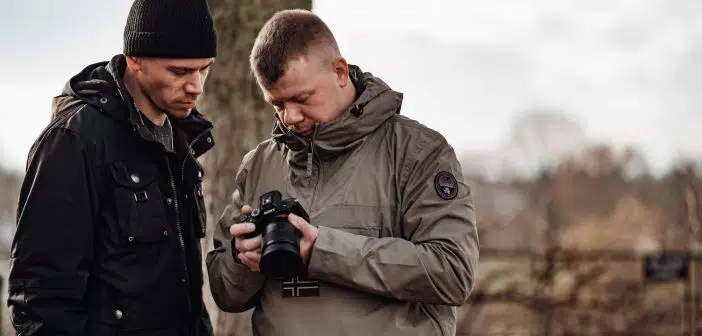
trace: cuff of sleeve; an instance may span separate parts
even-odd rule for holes
[[[235,254],[233,247],[233,239],[232,243],[227,246],[224,259],[225,269],[229,272],[233,274],[241,274],[245,272],[256,273],[252,271],[237,258]]]
[[[314,279],[333,282],[339,282],[344,276],[349,277],[348,273],[358,259],[360,248],[367,237],[361,236],[322,226],[318,226],[318,234],[308,264],[308,276]]]
[[[210,288],[216,301],[221,305],[235,310],[248,309],[248,303],[265,282],[265,279],[261,273],[252,271],[247,266],[236,263],[229,244],[225,244],[225,248],[224,255],[219,258],[217,267],[208,265],[208,269],[210,280]]]

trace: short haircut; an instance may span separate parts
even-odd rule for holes
[[[300,57],[307,56],[312,49],[325,49],[332,52],[336,55],[340,54],[336,40],[328,26],[316,15],[307,10],[299,9],[287,9],[275,13],[262,27],[254,43],[249,59],[251,70],[260,84],[267,85],[275,83],[285,72],[287,63],[291,60]]]

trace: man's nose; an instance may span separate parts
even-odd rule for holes
[[[294,104],[290,103],[286,103],[284,109],[283,118],[283,122],[287,125],[293,125],[300,122],[304,120],[304,117],[299,107]]]
[[[204,82],[205,78],[200,72],[194,72],[192,76],[191,75],[189,79],[185,86],[185,90],[187,94],[194,95],[200,95],[203,91]]]

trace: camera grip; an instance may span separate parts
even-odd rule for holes
[[[253,223],[255,224],[254,218],[252,216],[248,215],[241,215],[234,218],[235,223],[239,224],[242,223]],[[243,238],[248,239],[254,238],[259,234],[258,230],[255,230],[255,231],[242,235]]]

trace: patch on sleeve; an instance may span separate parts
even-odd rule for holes
[[[450,200],[455,198],[457,194],[458,190],[458,184],[456,178],[450,173],[445,171],[441,171],[435,176],[434,183],[436,191],[439,197],[445,200]]]

